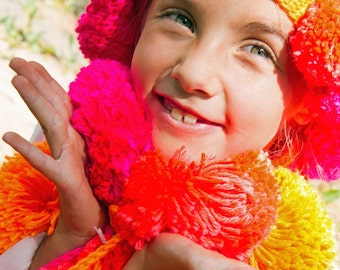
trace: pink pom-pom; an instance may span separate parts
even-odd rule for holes
[[[116,60],[126,65],[129,65],[132,57],[133,51],[142,27],[142,18],[150,1],[144,0],[133,1],[129,0],[109,0],[105,1],[101,0],[92,0],[85,12],[80,18],[76,29],[81,50],[86,57],[92,60],[97,59],[107,59]]]
[[[87,146],[88,156],[88,172],[91,186],[92,186],[97,197],[102,201],[108,204],[111,204],[119,199],[120,193],[121,180],[128,176],[131,165],[147,146],[149,141],[150,133],[150,126],[146,121],[143,108],[136,96],[131,84],[130,72],[128,68],[118,62],[109,60],[97,60],[92,62],[89,66],[82,68],[76,79],[70,86],[70,90],[69,94],[73,103],[74,109],[74,113],[71,120],[73,125],[84,138]]]
[[[315,116],[308,125],[305,130],[304,135],[305,140],[302,149],[294,163],[292,164],[292,168],[297,168],[304,174],[311,178],[329,180],[336,180],[340,179],[340,106],[340,93],[338,92],[332,91],[327,94],[324,93],[320,94],[310,93],[307,97],[309,104],[309,110],[314,112]]]

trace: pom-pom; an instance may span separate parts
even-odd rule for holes
[[[121,270],[136,249],[142,248],[144,244],[149,242],[161,232],[169,232],[181,234],[206,248],[220,252],[226,256],[248,262],[252,251],[257,246],[266,238],[275,222],[279,188],[270,161],[266,158],[264,153],[252,152],[238,156],[233,159],[210,159],[202,155],[202,161],[188,163],[183,150],[178,152],[172,159],[168,160],[157,151],[146,151],[131,168],[131,175],[124,183],[122,199],[119,203],[109,206],[110,220],[116,235],[107,235],[108,242],[98,246],[98,236],[91,240],[77,257],[80,261],[70,269],[95,269],[100,266],[104,269]],[[45,269],[56,269],[69,257],[65,255],[48,265]]]
[[[297,169],[310,178],[329,180],[335,180],[340,179],[340,103],[340,93],[338,92],[332,91],[328,93],[320,93],[310,92],[306,94],[305,99],[308,111],[313,113],[311,120],[306,126],[304,130],[302,147],[295,160],[291,165],[291,169]]]
[[[301,71],[311,88],[328,87],[336,86],[340,88],[340,0],[317,0],[308,9],[304,16],[300,20],[295,34],[290,38],[290,42],[297,67]]]
[[[132,88],[129,69],[118,62],[109,60],[94,60],[89,66],[82,68],[76,79],[70,86],[69,94],[72,100],[74,108],[74,112],[71,120],[74,127],[83,137],[86,143],[88,160],[87,165],[89,180],[96,196],[103,202],[107,204],[111,204],[117,201],[120,197],[121,180],[128,176],[131,165],[147,146],[150,135],[150,125],[146,121],[141,103],[137,99],[136,95]]]
[[[333,239],[333,224],[322,205],[317,193],[309,183],[301,176],[283,168],[274,169],[273,175],[270,163],[261,155],[257,156],[253,153],[230,160],[214,160],[204,159],[199,163],[186,163],[180,154],[167,162],[159,153],[150,151],[145,153],[132,169],[131,177],[125,183],[122,202],[110,207],[111,222],[119,234],[106,236],[108,241],[103,245],[97,236],[88,243],[78,257],[78,262],[69,269],[100,269],[121,270],[132,254],[134,249],[142,246],[162,231],[167,231],[183,234],[205,247],[222,252],[225,256],[246,260],[256,269],[330,269],[335,258],[335,245]],[[64,256],[49,265],[46,269],[56,269],[64,261]],[[277,214],[275,224],[271,226],[271,219]],[[278,205],[275,210],[270,206],[273,202]],[[275,191],[279,184],[280,195]],[[249,262],[249,251],[253,251]],[[250,161],[251,167],[247,167]],[[256,228],[258,224],[262,228]]]
[[[287,14],[290,19],[295,23],[305,14],[306,10],[308,7],[314,0],[275,0]]]
[[[11,246],[20,240],[28,236],[33,236],[44,231],[51,233],[54,228],[59,212],[59,201],[55,185],[37,171],[33,169],[31,165],[20,155],[16,153],[13,157],[7,157],[7,161],[2,166],[0,173],[0,233],[1,237],[0,254],[6,250]],[[47,143],[41,144],[36,145],[46,153],[49,153]]]
[[[228,257],[244,261],[248,261],[252,249],[260,243],[268,234],[275,221],[278,196],[278,189],[277,182],[272,173],[272,167],[269,160],[265,158],[263,153],[250,153],[238,156],[234,159],[216,160],[203,157],[200,163],[193,162],[188,164],[181,152],[172,159],[168,161],[158,152],[145,153],[132,168],[131,176],[125,182],[122,199],[117,206],[110,207],[110,217],[112,225],[121,238],[126,240],[138,250],[160,233],[164,231],[181,234],[206,248],[218,251]]]
[[[78,38],[81,50],[85,56],[91,60],[100,59],[107,59],[116,60],[126,65],[130,65],[132,54],[142,26],[142,17],[150,1],[144,0],[133,1],[131,0],[109,0],[105,1],[101,0],[92,0],[88,6],[85,13],[80,17],[76,30],[78,33]]]
[[[278,217],[272,231],[265,241],[258,247],[254,250],[250,264],[258,269],[276,269],[280,270],[289,269],[332,269],[331,267],[335,257],[334,230],[332,221],[325,210],[317,193],[311,185],[301,176],[281,167],[275,170],[275,174],[279,182],[280,188],[281,196],[278,206]]]

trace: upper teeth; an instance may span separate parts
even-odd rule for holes
[[[183,116],[183,112],[176,108],[172,108],[170,114],[172,118],[178,121],[182,121],[187,124],[192,124],[190,125],[196,124],[198,118],[190,114],[184,114]]]

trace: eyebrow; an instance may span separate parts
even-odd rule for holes
[[[288,34],[284,32],[273,26],[270,26],[264,23],[260,22],[251,22],[241,27],[241,31],[250,33],[258,35],[259,34],[270,34],[276,36],[283,41],[286,42],[287,38],[288,38]]]
[[[204,11],[204,9],[200,7],[200,5],[193,0],[167,0],[169,1],[163,0],[163,2],[176,3],[180,3],[186,7],[186,8],[191,9],[198,9]]]
[[[194,5],[193,0],[179,0],[175,1],[177,0],[173,1],[175,0],[170,0],[170,2],[179,2],[183,4],[184,4],[189,7],[193,7],[195,4]],[[163,2],[168,2],[165,0],[163,0]]]

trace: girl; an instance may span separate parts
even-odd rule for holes
[[[339,110],[339,54],[337,25],[339,24],[339,1],[312,1],[230,0],[208,0],[97,1],[93,0],[79,22],[78,32],[81,49],[90,60],[101,59],[115,59],[131,67],[132,78],[137,95],[144,103],[152,124],[152,144],[170,159],[180,147],[185,146],[189,159],[199,160],[203,152],[218,158],[229,157],[251,150],[261,149],[268,151],[274,163],[296,168],[313,177],[317,175],[335,179],[339,177],[339,117],[334,116]],[[39,64],[14,58],[9,65],[18,75],[13,78],[13,84],[38,120],[47,139],[52,155],[48,156],[15,133],[6,133],[3,139],[26,158],[35,168],[57,185],[61,212],[53,234],[43,239],[34,256],[30,269],[37,269],[57,257],[88,242],[94,236],[93,225],[103,229],[107,224],[108,218],[102,206],[96,199],[88,183],[83,164],[85,160],[84,142],[69,122],[72,112],[69,97]],[[247,266],[240,262],[225,258],[220,254],[204,249],[181,236],[161,234],[154,242],[134,255],[124,269],[236,269]],[[307,31],[316,23],[321,27],[318,38],[325,41],[317,48],[318,41]],[[327,141],[327,145],[315,145],[314,139]],[[326,26],[333,25],[333,31],[323,35]],[[329,24],[317,22],[320,17],[329,20]],[[308,47],[311,39],[316,45]],[[326,133],[324,137],[319,136],[321,130]]]

